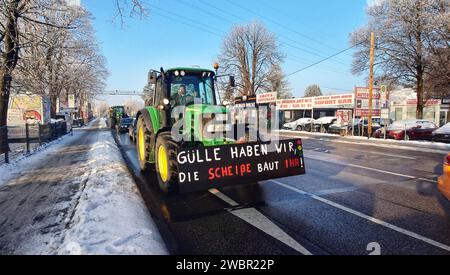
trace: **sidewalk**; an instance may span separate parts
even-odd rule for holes
[[[386,140],[373,138],[369,139],[367,137],[347,136],[343,136],[331,134],[321,133],[315,133],[295,131],[284,130],[280,130],[278,134],[285,136],[294,137],[311,138],[320,140],[325,141],[341,143],[348,143],[353,144],[355,143],[388,148],[419,151],[429,153],[446,154],[450,152],[450,144],[432,142],[428,141],[401,141],[389,139]]]
[[[74,136],[68,136],[58,143],[10,165],[0,166],[0,254],[168,254],[165,245],[139,193],[108,128],[103,120],[98,120],[86,129],[75,131]]]

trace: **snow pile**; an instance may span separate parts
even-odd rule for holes
[[[89,161],[91,169],[88,174],[84,187],[80,191],[78,203],[70,220],[65,220],[69,227],[65,234],[63,244],[57,253],[62,254],[156,254],[168,254],[164,243],[156,227],[149,214],[133,180],[126,167],[120,152],[109,131],[100,131],[98,141],[91,149]],[[106,123],[104,119],[100,122],[101,128],[107,128]]]

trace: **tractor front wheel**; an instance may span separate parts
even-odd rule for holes
[[[178,145],[171,137],[171,133],[170,132],[166,133],[161,133],[157,138],[155,151],[157,179],[160,187],[163,192],[168,193],[176,193],[178,189],[178,179],[177,158],[176,154]]]

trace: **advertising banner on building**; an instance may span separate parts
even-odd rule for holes
[[[43,119],[42,101],[42,97],[37,95],[31,95],[22,94],[18,95],[13,95],[11,99],[11,103],[8,112],[8,116],[7,121],[8,125],[22,125],[26,123],[26,122],[30,124],[41,123]]]
[[[340,125],[345,125],[349,124],[352,119],[352,111],[350,110],[338,110],[337,112],[336,110],[337,124]]]
[[[369,114],[369,87],[355,87],[355,102],[356,100],[355,109],[355,117],[367,117]],[[382,104],[381,99],[380,88],[374,86],[372,96],[372,116],[381,116],[381,110]]]

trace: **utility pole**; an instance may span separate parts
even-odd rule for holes
[[[373,98],[373,94],[374,66],[374,57],[375,39],[375,35],[373,31],[371,34],[371,38],[370,59],[370,67],[369,88],[369,104],[368,125],[368,136],[369,140],[372,134],[372,110]]]

